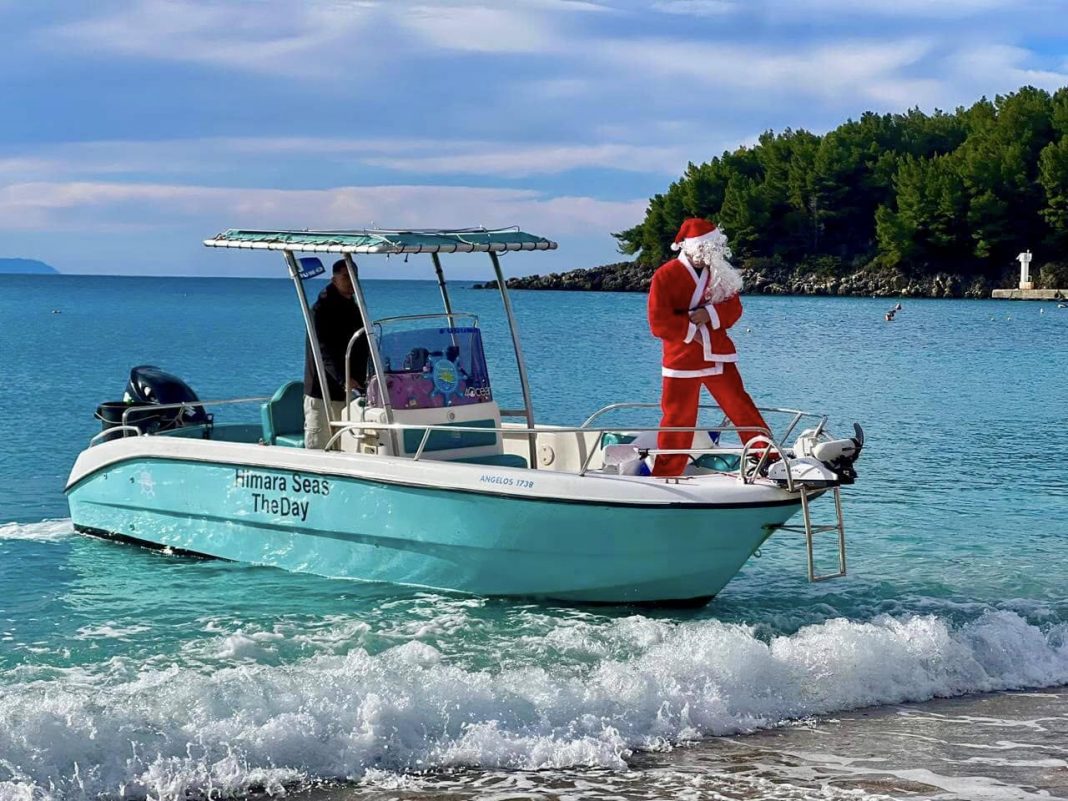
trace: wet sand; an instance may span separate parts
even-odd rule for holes
[[[635,754],[629,758],[630,771],[573,770],[529,772],[459,771],[415,776],[373,772],[360,784],[317,789],[296,796],[307,801],[428,801],[440,799],[562,799],[684,799],[691,801],[733,799],[812,799],[881,798],[950,801],[1012,801],[1017,799],[1068,798],[1068,687],[1050,691],[993,694],[861,710],[826,719],[804,721],[753,734],[711,739],[664,751]]]

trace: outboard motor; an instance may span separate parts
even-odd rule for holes
[[[95,416],[102,421],[102,427],[105,431],[122,425],[125,413],[126,424],[136,426],[143,433],[148,434],[196,425],[209,426],[213,419],[200,405],[190,405],[179,408],[153,408],[178,403],[194,403],[200,399],[185,382],[155,366],[143,365],[132,368],[123,400],[119,402],[105,402],[98,407]]]
[[[858,423],[854,423],[854,437],[832,440],[817,429],[804,430],[798,437],[794,445],[794,457],[789,460],[790,473],[796,483],[803,483],[810,487],[823,488],[854,483],[857,477],[855,464],[861,453],[865,439],[863,430]],[[787,465],[781,461],[774,464],[768,469],[767,477],[783,486],[787,485]]]
[[[811,455],[834,471],[840,478],[842,484],[853,484],[858,476],[854,466],[862,451],[865,439],[863,430],[859,424],[854,423],[855,437],[845,439],[824,441],[814,444],[811,450]]]

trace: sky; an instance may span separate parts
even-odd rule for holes
[[[0,257],[36,257],[68,273],[283,276],[279,255],[208,250],[200,242],[224,228],[519,227],[560,242],[557,252],[507,255],[502,266],[512,276],[586,267],[621,260],[611,233],[641,222],[648,199],[678,177],[690,161],[701,162],[785,127],[823,132],[865,112],[948,109],[1028,84],[1051,90],[1068,84],[1068,0],[273,0],[0,0],[0,99]],[[431,277],[430,270],[367,256],[360,267],[368,277]],[[446,257],[447,272],[466,279],[486,276],[485,256]]]

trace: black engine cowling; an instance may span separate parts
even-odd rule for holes
[[[194,405],[199,399],[195,392],[181,379],[152,365],[143,365],[132,368],[123,400],[103,403],[97,408],[95,416],[100,420],[105,431],[123,424],[124,414],[128,425],[136,426],[143,433],[149,434],[189,426],[211,424],[211,418],[200,405]],[[178,408],[156,408],[178,403],[191,404]]]

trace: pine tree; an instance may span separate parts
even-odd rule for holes
[[[1026,86],[1017,92],[946,112],[927,114],[915,108],[897,115],[867,113],[821,136],[804,131],[765,132],[754,147],[740,148],[702,164],[691,164],[665,194],[652,197],[643,222],[617,235],[622,252],[634,255],[646,266],[655,266],[672,255],[668,247],[684,217],[699,216],[718,222],[729,235],[736,253],[744,259],[776,258],[793,265],[837,263],[843,271],[872,263],[915,272],[950,270],[958,272],[998,273],[1018,251],[1041,243],[1064,250],[1068,242],[1068,86],[1052,94]]]

